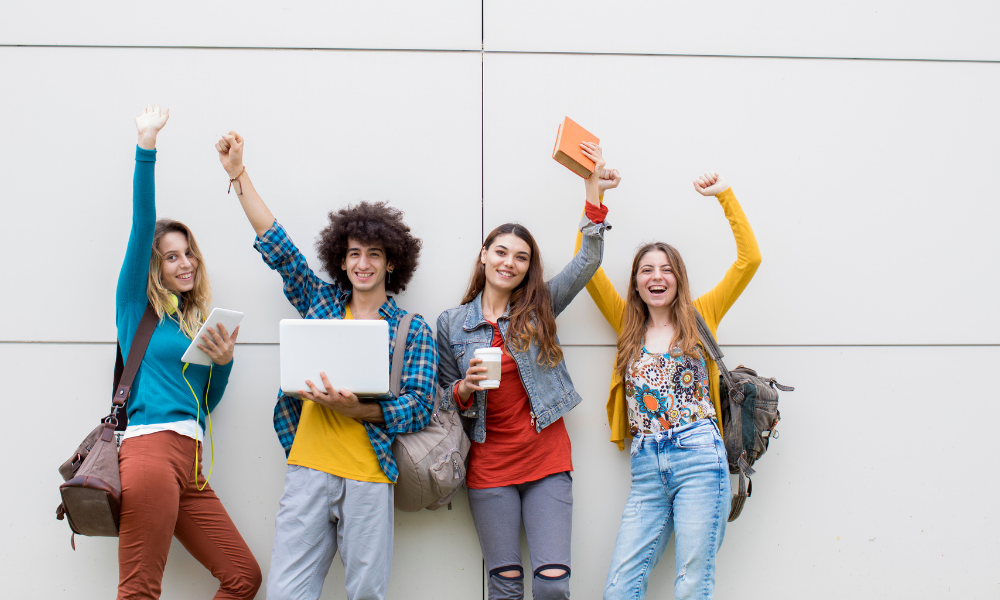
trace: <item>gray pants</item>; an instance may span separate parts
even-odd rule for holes
[[[394,501],[392,484],[354,481],[300,466],[288,465],[284,489],[275,522],[275,535],[267,584],[267,599],[272,600],[315,600],[320,597],[323,584],[338,548],[345,571],[347,600],[385,600],[392,562]]]
[[[520,533],[522,520],[526,532],[533,574],[532,595],[535,600],[561,600],[569,598],[570,557],[572,518],[572,479],[568,471],[548,476],[540,480],[519,485],[482,489],[469,489],[470,505],[488,572],[489,600],[521,600],[523,596],[523,572],[520,549]],[[542,571],[561,571],[560,575],[544,575]],[[514,571],[518,572],[517,576],[503,575]]]

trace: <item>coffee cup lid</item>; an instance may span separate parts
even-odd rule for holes
[[[485,348],[477,349],[474,354],[499,354],[503,351],[499,348],[494,348]]]

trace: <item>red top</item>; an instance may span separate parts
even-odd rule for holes
[[[563,419],[558,420],[536,433],[530,402],[515,361],[504,347],[501,363],[501,382],[499,388],[487,391],[486,438],[483,443],[472,443],[466,482],[469,488],[478,489],[520,484],[541,479],[552,474],[572,470],[571,444]],[[493,347],[503,348],[503,339],[496,323],[491,323],[493,330]],[[456,386],[452,393],[457,403],[464,409],[472,405],[473,395],[464,403],[458,395]]]

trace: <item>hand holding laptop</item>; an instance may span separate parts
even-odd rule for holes
[[[300,390],[298,392],[301,398],[315,402],[350,418],[375,422],[384,422],[380,406],[376,403],[362,403],[356,394],[345,388],[334,389],[325,372],[321,370],[320,375],[325,391],[318,389],[311,380],[305,380],[310,391]]]

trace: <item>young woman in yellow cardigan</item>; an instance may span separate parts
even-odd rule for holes
[[[695,311],[701,314],[715,335],[719,322],[749,283],[762,259],[749,223],[727,182],[716,173],[706,173],[694,181],[694,188],[703,195],[717,197],[733,230],[738,256],[722,280],[714,288],[692,302],[684,263],[675,248],[661,242],[646,244],[635,253],[625,299],[618,294],[601,268],[586,287],[599,309],[618,334],[617,352],[607,407],[612,441],[623,451],[626,434],[632,437],[631,454],[632,487],[623,515],[604,593],[604,600],[645,597],[649,572],[661,558],[672,533],[675,537],[676,570],[675,598],[713,598],[716,554],[722,543],[731,500],[731,490],[722,430],[717,366],[699,345]]]

